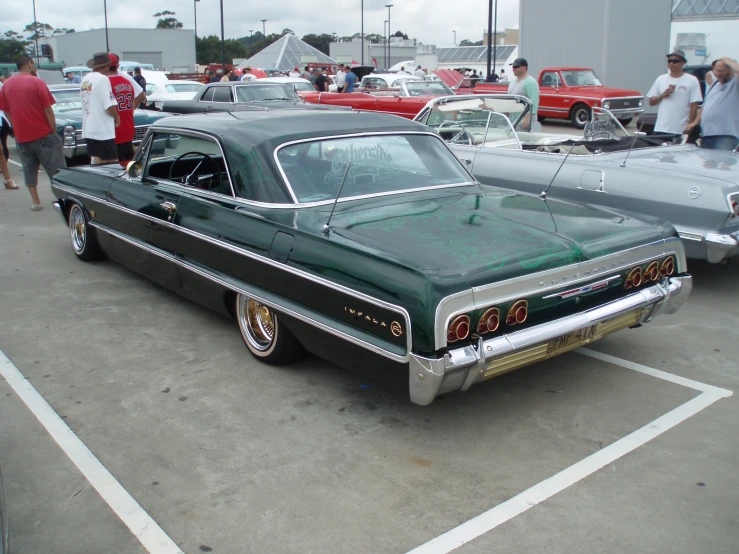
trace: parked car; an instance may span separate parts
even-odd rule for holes
[[[468,95],[435,99],[415,118],[438,132],[481,182],[506,187],[533,194],[540,194],[555,176],[546,196],[587,203],[606,209],[653,216],[669,221],[678,231],[688,257],[718,263],[739,256],[739,158],[736,153],[699,149],[693,145],[672,145],[662,137],[630,136],[606,110],[598,110],[602,113],[585,132],[590,140],[575,144],[572,137],[515,130],[530,111],[530,103],[524,97],[496,95],[476,96]]]
[[[218,111],[257,111],[265,109],[286,108],[316,110],[324,110],[333,109],[329,106],[317,106],[304,103],[291,86],[283,83],[264,83],[262,79],[256,81],[244,82],[239,81],[209,84],[204,87],[203,91],[190,100],[165,101],[162,106],[162,111],[174,113],[196,113]]]
[[[80,88],[80,84],[49,85],[49,89],[57,102],[53,107],[56,121],[56,130],[62,141],[64,154],[68,165],[89,164],[90,159],[87,153],[87,146],[86,141],[82,136],[82,106]],[[170,115],[147,110],[137,109],[134,113],[134,122],[135,128],[134,145],[138,145],[153,122]]]
[[[303,93],[299,94],[307,103],[325,105],[349,107],[356,110],[381,112],[411,119],[435,96],[444,96],[455,93],[442,81],[423,80],[416,78],[409,80],[402,78],[396,81],[397,89],[359,91],[352,93]]]
[[[621,122],[624,126],[629,124],[635,116],[643,112],[645,99],[639,91],[605,87],[592,69],[573,67],[556,67],[543,70],[539,75],[540,99],[538,118],[541,122],[544,118],[561,119],[569,119],[575,127],[582,129],[589,120],[592,108],[599,107],[609,109]],[[509,84],[503,84],[479,82],[474,88],[475,94],[507,93]]]
[[[88,73],[92,71],[91,69],[85,66],[70,66],[63,68],[62,73],[63,77],[67,75],[67,73],[72,73],[74,76],[82,78]]]
[[[155,83],[147,82],[146,87],[147,104],[157,109],[161,109],[165,100],[188,100],[194,97],[203,88],[203,84],[195,81],[177,80],[170,80],[164,83]]]
[[[289,77],[269,77],[258,80],[261,83],[279,83],[286,84],[292,88],[296,93],[305,92],[316,92],[316,89],[309,80],[301,78]]]
[[[691,289],[683,248],[672,227],[655,219],[641,220],[566,201],[547,200],[476,182],[439,136],[417,123],[384,114],[274,110],[166,118],[155,123],[125,173],[116,165],[61,169],[51,181],[56,207],[68,226],[74,255],[87,262],[103,254],[174,291],[235,318],[249,353],[267,364],[280,365],[308,351],[346,367],[404,388],[416,404],[428,404],[440,395],[563,352],[677,309]]]

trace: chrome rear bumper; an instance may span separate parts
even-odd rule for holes
[[[668,314],[676,312],[685,301],[692,288],[692,276],[686,275],[666,279],[662,282],[596,308],[505,335],[486,340],[480,339],[476,345],[470,345],[449,351],[441,358],[425,358],[411,354],[409,372],[410,399],[414,404],[429,405],[438,395],[457,390],[465,391],[471,386],[487,378],[540,361],[591,342],[618,330],[650,321],[660,313]],[[587,328],[596,324],[602,324],[596,336],[567,348],[559,349],[553,353],[547,352],[549,343],[572,332]]]

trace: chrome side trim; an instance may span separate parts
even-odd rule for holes
[[[608,321],[633,311],[643,309],[640,322],[649,321],[660,312],[673,313],[682,305],[692,289],[692,276],[686,276],[667,278],[662,282],[607,304],[553,321],[483,341],[478,341],[477,345],[469,345],[449,351],[441,358],[426,358],[411,354],[409,366],[409,388],[411,401],[416,404],[428,405],[440,394],[456,390],[467,390],[470,386],[483,380],[485,365],[548,342],[568,333],[598,323]]]
[[[229,282],[182,259],[150,245],[143,244],[142,242],[94,222],[90,222],[90,225],[99,230],[159,257],[163,258],[179,266],[232,291],[251,296],[260,302],[329,333],[399,363],[405,363],[409,361],[410,351],[404,356],[400,356],[345,332],[320,322],[302,313],[293,310],[275,302],[267,299],[247,286],[239,285]]]
[[[679,238],[670,238],[603,257],[563,267],[477,287],[456,293],[441,300],[436,309],[434,337],[435,350],[447,347],[446,330],[452,318],[459,314],[466,313],[489,306],[534,295],[538,295],[569,285],[575,285],[600,276],[609,276],[609,274],[671,254],[676,256],[678,272],[683,273],[687,268],[684,250]]]

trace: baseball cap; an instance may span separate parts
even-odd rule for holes
[[[687,59],[685,53],[682,49],[679,49],[675,48],[672,52],[666,55],[666,57],[675,56],[680,58],[685,62],[687,62]]]
[[[519,66],[523,66],[528,67],[528,63],[526,59],[522,58],[516,58],[510,65],[515,67]]]
[[[120,61],[118,56],[116,54],[110,53],[109,52],[109,56],[111,69],[117,69],[119,66]]]

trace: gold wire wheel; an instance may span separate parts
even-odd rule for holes
[[[246,300],[245,305],[239,315],[242,320],[242,324],[245,331],[247,339],[252,347],[259,351],[265,351],[271,348],[275,340],[277,324],[275,316],[269,307],[251,298]]]

